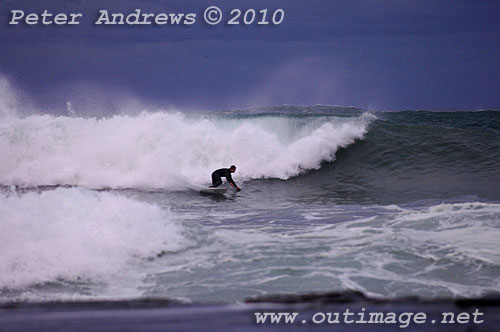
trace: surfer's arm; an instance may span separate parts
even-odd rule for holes
[[[240,191],[240,189],[236,184],[232,178],[231,174],[228,170],[226,177],[226,178],[231,185],[235,188],[238,190],[236,191]]]
[[[237,188],[237,186],[233,179],[232,178],[229,172],[228,173],[226,177],[228,181],[233,187]]]

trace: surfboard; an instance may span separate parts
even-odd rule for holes
[[[200,193],[207,194],[222,195],[227,192],[227,188],[205,188],[200,190]]]

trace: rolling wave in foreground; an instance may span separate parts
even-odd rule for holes
[[[388,297],[415,295],[429,298],[483,295],[500,290],[500,250],[497,240],[500,236],[500,138],[500,111],[400,112],[370,112],[359,109],[324,106],[283,106],[262,109],[215,112],[206,114],[152,113],[96,119],[45,115],[4,118],[0,123],[0,270],[0,300],[4,301],[27,301],[155,297],[180,299],[186,301],[229,302],[263,294],[358,290],[370,295]],[[239,166],[234,178],[244,190],[234,196],[202,196],[192,186],[208,184],[212,170],[232,164]]]

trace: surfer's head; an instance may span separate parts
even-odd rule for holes
[[[236,170],[236,166],[235,165],[231,165],[229,169],[231,173],[234,173]]]

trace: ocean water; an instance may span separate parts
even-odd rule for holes
[[[358,290],[370,296],[391,297],[414,295],[427,298],[474,297],[500,291],[500,111],[410,111],[384,112],[326,106],[282,106],[268,108],[201,113],[145,112],[135,116],[118,115],[101,119],[44,115],[2,117],[0,127],[0,302],[25,301],[153,298],[168,298],[191,302],[236,302],[263,294]],[[233,177],[243,191],[217,196],[200,194],[198,187],[209,183],[212,170],[234,164],[239,168]]]

